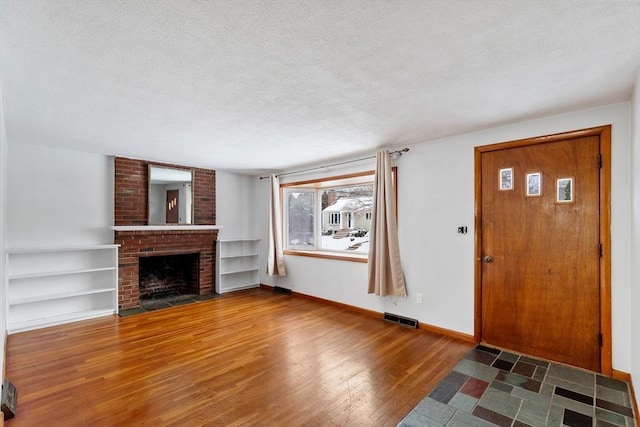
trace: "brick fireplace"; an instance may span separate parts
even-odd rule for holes
[[[197,294],[202,295],[214,292],[215,243],[217,236],[217,230],[164,230],[152,231],[136,230],[134,231],[116,231],[115,243],[120,244],[119,257],[119,302],[120,308],[131,308],[139,306],[139,258],[144,257],[183,254],[198,254],[199,266],[197,285]]]
[[[197,274],[192,275],[196,278],[191,292],[201,295],[213,293],[215,288],[215,253],[218,228],[215,224],[215,171],[189,167],[193,173],[193,196],[194,224],[161,226],[148,224],[148,164],[172,167],[174,166],[133,159],[115,157],[115,188],[114,203],[115,231],[114,242],[120,245],[119,254],[119,307],[122,309],[138,307],[140,293],[139,284],[140,258],[159,256],[193,254],[197,257]]]

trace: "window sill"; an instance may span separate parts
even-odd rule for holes
[[[288,250],[283,250],[284,254],[287,255],[301,256],[319,258],[355,262],[364,263],[368,263],[368,256],[365,254],[355,254],[339,253],[327,251],[322,251]]]

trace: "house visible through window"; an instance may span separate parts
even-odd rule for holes
[[[373,185],[374,175],[372,171],[360,174],[281,185],[283,189],[285,244],[287,250],[330,251],[367,254],[369,247],[369,232],[373,200]]]

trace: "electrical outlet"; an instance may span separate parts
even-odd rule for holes
[[[416,303],[422,303],[423,301],[423,294],[421,293],[417,293],[416,296]]]

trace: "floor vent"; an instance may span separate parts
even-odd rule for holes
[[[277,286],[274,287],[274,292],[288,295],[291,295],[292,291],[289,289]]]
[[[17,401],[17,391],[14,385],[6,378],[2,385],[1,400],[1,409],[4,415],[4,420],[8,420],[14,417],[16,413]]]
[[[384,312],[384,320],[389,322],[398,324],[406,327],[415,329],[418,328],[418,323],[417,319],[413,319],[402,316]]]

